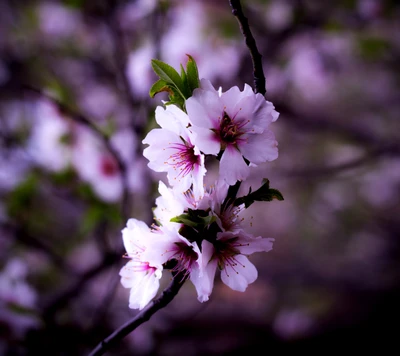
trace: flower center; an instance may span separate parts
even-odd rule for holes
[[[224,111],[222,118],[220,121],[220,125],[218,133],[220,138],[223,143],[228,144],[236,144],[239,137],[246,132],[240,129],[247,123],[245,122],[237,122],[233,119]]]
[[[177,252],[174,257],[177,262],[177,266],[173,269],[176,271],[180,271],[184,270],[188,272],[192,271],[191,270],[191,266],[195,263],[198,258],[198,256],[191,246],[187,245],[184,243],[176,242],[177,248],[178,248]]]
[[[217,240],[214,244],[215,251],[214,254],[214,258],[216,258],[218,262],[218,266],[221,271],[227,266],[234,268],[237,264],[235,256],[241,253],[239,251],[235,246],[236,237],[227,241]]]
[[[102,157],[100,164],[100,170],[103,175],[107,177],[111,177],[118,173],[118,169],[116,162],[113,160],[109,157]]]
[[[178,151],[169,157],[169,161],[168,163],[172,165],[175,170],[180,170],[178,175],[185,176],[190,173],[193,169],[195,165],[200,165],[200,157],[196,155],[194,151],[194,147],[185,142],[186,143],[175,143],[169,147]]]

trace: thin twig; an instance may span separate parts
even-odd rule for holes
[[[345,171],[356,169],[373,161],[383,156],[389,157],[399,155],[400,151],[398,146],[389,145],[373,150],[361,157],[356,158],[336,165],[325,166],[319,167],[309,167],[301,169],[293,169],[282,172],[287,177],[291,179],[307,179],[308,182],[311,179],[319,179],[326,176],[331,177],[334,175],[339,174]]]
[[[241,5],[240,0],[230,0],[230,3],[232,10],[233,15],[237,18],[243,35],[245,39],[245,42],[250,52],[252,60],[253,66],[253,72],[254,80],[255,92],[260,94],[265,95],[266,91],[265,86],[265,77],[263,69],[262,60],[262,56],[259,52],[257,48],[256,42],[253,36],[249,26],[248,21],[243,12]]]
[[[106,22],[113,40],[113,55],[115,67],[115,75],[117,87],[121,92],[130,108],[130,112],[132,116],[131,121],[131,126],[138,138],[143,137],[143,131],[144,123],[137,123],[138,117],[132,114],[142,106],[140,102],[133,97],[132,88],[127,73],[129,53],[124,36],[124,33],[119,24],[117,11],[119,3],[114,0],[107,0],[108,14],[106,17]]]
[[[35,249],[45,254],[52,262],[56,266],[61,270],[68,273],[70,275],[77,275],[77,272],[69,264],[65,262],[63,257],[54,250],[52,246],[48,243],[46,239],[40,239],[36,237],[29,232],[20,225],[14,223],[8,222],[0,222],[0,233],[5,236],[12,234],[15,240],[31,249]]]
[[[59,111],[67,116],[71,119],[88,128],[100,139],[105,147],[114,158],[119,168],[123,190],[121,209],[121,213],[123,220],[127,220],[129,217],[130,201],[127,174],[127,168],[122,158],[112,145],[108,136],[104,133],[94,124],[82,114],[73,110],[63,103],[39,88],[29,85],[24,85],[23,88],[40,96],[52,102],[56,106]]]
[[[273,99],[274,105],[281,116],[285,116],[284,122],[293,125],[298,126],[302,130],[306,130],[320,132],[325,132],[331,134],[335,134],[353,141],[359,144],[375,149],[379,149],[389,147],[393,154],[399,154],[400,150],[399,138],[394,138],[389,141],[386,139],[381,139],[377,137],[376,133],[361,127],[359,123],[345,123],[335,116],[328,116],[329,114],[303,112],[296,110],[291,106],[284,102],[277,99]]]
[[[92,329],[95,329],[97,325],[101,325],[105,320],[107,314],[114,298],[117,290],[120,285],[120,277],[116,271],[111,269],[111,277],[107,285],[109,286],[107,291],[103,297],[101,301],[94,311],[92,320],[89,323]]]
[[[47,321],[52,319],[55,313],[65,306],[74,297],[75,297],[84,290],[82,289],[88,284],[86,283],[94,278],[102,272],[109,267],[114,265],[116,261],[120,258],[122,254],[110,253],[106,254],[100,262],[86,271],[72,284],[62,291],[44,306],[43,311],[43,318]]]
[[[153,314],[170,303],[177,294],[187,278],[187,274],[183,271],[175,275],[171,283],[163,292],[160,297],[154,300],[142,311],[132,319],[115,331],[100,343],[92,351],[88,356],[96,356],[104,354],[109,349],[142,324],[150,319]]]

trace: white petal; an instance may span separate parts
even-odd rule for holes
[[[216,91],[216,90],[209,80],[203,78],[203,79],[200,80],[200,87],[205,90]]]
[[[234,266],[228,264],[221,272],[221,278],[223,282],[232,289],[238,291],[244,292],[249,284],[253,282],[257,279],[258,274],[256,269],[254,265],[248,260],[248,258],[242,255],[238,255],[234,258],[236,262]]]
[[[198,301],[203,302],[208,301],[210,295],[212,291],[214,283],[215,275],[217,267],[217,260],[210,261],[214,250],[214,246],[209,242],[203,239],[202,246],[202,254],[200,263],[199,268],[194,268],[191,273],[191,277],[190,278],[196,289],[198,296]]]
[[[155,171],[160,172],[167,172],[173,168],[169,161],[171,156],[178,151],[173,148],[173,144],[177,143],[181,144],[182,140],[175,134],[166,130],[160,129],[152,129],[146,137],[143,143],[151,145],[143,150],[143,156],[149,160],[148,166]]]
[[[137,309],[142,310],[155,296],[159,288],[159,278],[157,278],[156,274],[152,273],[147,273],[138,283],[138,284],[131,289],[129,301],[129,308],[133,309]]]
[[[151,234],[148,226],[142,221],[135,219],[129,219],[127,223],[127,227],[122,230],[122,235],[124,246],[128,254],[133,254],[137,253],[138,249],[149,236]]]
[[[189,119],[187,115],[182,110],[172,104],[165,109],[159,106],[156,108],[155,115],[156,122],[164,129],[175,133],[176,134],[180,135],[182,131],[189,123]]]
[[[193,126],[191,129],[193,133],[193,137],[194,143],[198,148],[202,152],[205,154],[216,155],[219,153],[221,145],[220,141],[215,133],[208,128],[205,128],[197,126]]]
[[[248,177],[249,173],[249,168],[243,158],[241,153],[233,146],[227,146],[227,147],[222,155],[220,162],[219,173],[220,177],[226,181],[230,185],[234,185],[238,181],[244,180]]]
[[[263,238],[261,236],[257,237],[251,237],[246,239],[240,238],[236,241],[241,245],[238,249],[240,253],[245,255],[249,255],[256,252],[267,252],[271,250],[272,250],[273,246],[274,239],[272,238]]]
[[[190,120],[193,126],[197,126],[210,129],[217,129],[219,125],[217,120],[222,117],[223,113],[223,105],[219,97],[218,92],[200,89],[198,88],[193,92],[193,96],[189,98],[186,102],[186,109]]]
[[[278,157],[278,144],[273,133],[269,130],[267,130],[261,134],[250,134],[246,136],[247,140],[239,143],[238,145],[241,152],[251,163],[258,164],[273,160]]]
[[[225,112],[232,118],[235,113],[233,111],[237,103],[243,98],[243,94],[236,85],[232,87],[227,91],[221,94],[221,100],[222,102],[224,107],[226,107]]]
[[[204,189],[204,177],[207,171],[204,164],[204,157],[205,156],[201,155],[201,164],[198,166],[194,167],[192,174],[193,192],[194,196],[196,200],[200,200],[204,195],[205,190]]]
[[[129,261],[120,271],[119,274],[121,277],[121,284],[122,284],[124,288],[132,288],[132,286],[136,284],[136,279],[140,273],[141,272],[135,272],[133,268],[133,261]]]

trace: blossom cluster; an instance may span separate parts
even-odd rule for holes
[[[157,172],[165,172],[168,184],[159,181],[159,194],[154,211],[155,224],[149,227],[144,222],[131,218],[121,233],[129,261],[120,271],[122,285],[130,290],[129,308],[142,309],[154,298],[158,291],[163,271],[167,269],[175,273],[180,272],[194,284],[199,302],[207,302],[212,292],[216,271],[220,271],[221,281],[235,291],[245,291],[248,285],[257,279],[257,270],[247,257],[254,252],[266,252],[272,249],[274,239],[255,236],[247,232],[240,217],[241,212],[255,201],[283,200],[281,192],[269,188],[269,181],[265,180],[260,188],[242,197],[237,197],[240,185],[249,175],[252,167],[278,158],[277,140],[269,127],[279,116],[272,104],[246,84],[243,91],[235,86],[225,92],[218,90],[206,79],[199,80],[197,66],[193,58],[189,55],[186,70],[181,66],[181,76],[167,64],[157,60],[152,61],[153,69],[160,78],[149,91],[151,96],[163,91],[168,92],[170,100],[157,107],[154,118],[159,126],[150,131],[142,142],[147,145],[142,154],[149,160],[148,167]],[[209,157],[214,157],[218,165],[218,177],[209,186],[207,178]]]

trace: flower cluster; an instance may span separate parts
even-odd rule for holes
[[[269,188],[269,180],[264,180],[260,188],[241,197],[237,197],[241,182],[248,177],[252,166],[276,159],[278,155],[277,142],[269,127],[279,116],[272,103],[268,102],[261,94],[255,94],[247,84],[241,92],[237,86],[225,92],[215,89],[207,79],[199,80],[197,66],[193,58],[189,55],[186,71],[181,66],[181,76],[167,64],[157,60],[152,61],[153,69],[160,78],[149,91],[152,97],[162,91],[168,92],[170,100],[156,109],[155,118],[159,127],[149,132],[142,142],[147,145],[143,153],[149,161],[148,166],[155,171],[166,173],[168,185],[160,181],[159,192],[154,213],[156,223],[150,228],[142,221],[130,219],[122,232],[126,255],[130,260],[120,271],[122,286],[131,289],[129,308],[143,309],[156,295],[163,270],[168,269],[175,273],[181,273],[193,283],[200,302],[207,301],[212,291],[216,272],[220,271],[221,281],[234,290],[243,292],[257,277],[257,270],[247,257],[254,252],[271,251],[274,239],[250,235],[241,223],[240,214],[255,201],[283,200],[279,191]],[[205,164],[207,156],[215,156],[219,167],[217,180],[210,186],[206,185],[207,168]]]

